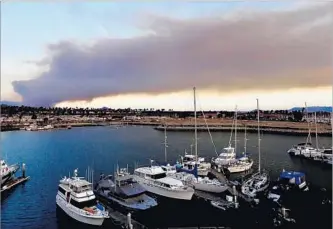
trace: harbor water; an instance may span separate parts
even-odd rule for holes
[[[17,187],[1,199],[1,228],[7,229],[18,228],[46,228],[50,229],[71,228],[91,228],[72,220],[56,208],[55,199],[60,178],[73,173],[74,169],[78,168],[80,176],[85,176],[85,172],[88,166],[94,170],[95,180],[99,178],[100,173],[111,174],[116,164],[123,168],[127,165],[133,170],[134,164],[143,165],[149,165],[149,158],[159,162],[164,162],[164,133],[147,126],[127,126],[118,128],[108,127],[79,127],[68,130],[54,130],[38,132],[19,131],[1,132],[1,155],[9,164],[20,163],[26,163],[26,174],[31,177],[29,181],[23,185]],[[253,209],[245,203],[240,203],[240,208],[223,211],[213,207],[206,201],[194,198],[190,201],[167,200],[158,197],[159,205],[146,212],[133,213],[134,218],[151,228],[160,228],[182,226],[228,226],[232,228],[267,228],[272,219],[270,213],[266,210],[260,210],[260,205]],[[332,169],[298,158],[291,158],[286,152],[293,145],[305,141],[305,137],[263,134],[261,144],[261,167],[269,172],[272,179],[276,179],[282,169],[300,171],[306,173],[306,179],[312,187],[326,189],[327,194],[331,199],[332,191]],[[292,228],[332,228],[332,206],[326,207],[313,207],[312,202],[321,200],[314,195],[309,202],[300,203],[300,210],[291,209],[301,216]],[[168,139],[169,144],[167,157],[170,163],[175,163],[179,156],[184,154],[184,150],[191,151],[190,146],[193,142],[194,133],[188,132],[168,132]],[[217,156],[208,132],[199,132],[198,137],[198,154],[209,159]],[[254,160],[253,170],[258,169],[257,134],[248,133],[247,151]],[[228,145],[230,134],[226,132],[215,132],[211,134],[218,153]],[[332,137],[319,137],[319,146],[331,147]],[[243,151],[243,133],[238,133],[237,149],[238,155]],[[109,219],[102,228],[116,228]]]

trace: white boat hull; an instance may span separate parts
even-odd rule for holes
[[[194,183],[193,185],[196,190],[208,192],[215,193],[221,193],[227,190],[229,188],[226,186],[222,186],[224,185],[218,186],[220,185],[214,185],[198,183]]]
[[[250,163],[246,165],[244,165],[232,166],[232,165],[228,167],[228,171],[231,173],[237,173],[246,171],[250,169],[251,169],[251,168],[253,164],[253,162]]]
[[[104,221],[104,217],[102,216],[94,216],[84,215],[77,212],[72,209],[74,207],[69,204],[62,198],[58,195],[56,197],[56,202],[59,207],[69,216],[74,219],[82,223],[88,224],[91,225],[100,226],[102,225]]]
[[[140,177],[136,176],[136,179],[138,183],[140,183],[144,189],[151,193],[166,197],[175,199],[190,200],[191,200],[194,193],[194,189],[189,187],[183,190],[174,190],[157,186],[144,179]]]

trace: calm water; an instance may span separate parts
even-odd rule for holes
[[[159,161],[164,161],[164,149],[162,143],[164,139],[164,133],[157,131],[150,127],[127,127],[116,129],[109,127],[91,127],[87,128],[74,128],[70,130],[59,130],[43,132],[1,132],[1,154],[9,163],[26,163],[27,173],[32,178],[23,186],[19,186],[6,197],[2,199],[1,208],[1,228],[46,228],[50,229],[57,228],[83,228],[81,224],[69,220],[62,212],[56,211],[55,198],[59,179],[78,167],[80,176],[85,176],[85,171],[88,166],[93,167],[97,179],[101,172],[112,173],[114,165],[117,163],[121,166],[133,167],[135,161],[140,165],[147,165],[150,158]],[[237,213],[237,218],[232,219],[233,210],[227,212],[223,212],[210,206],[209,202],[201,200],[185,201],[162,201],[158,207],[140,216],[145,223],[162,226],[170,226],[177,224],[192,226],[196,224],[207,225],[211,224],[232,225],[232,221],[239,221],[240,217],[249,222],[258,220],[254,217],[264,218],[267,216],[253,216],[249,213],[256,211],[251,209],[245,214]],[[332,170],[308,162],[290,158],[285,152],[294,144],[304,141],[304,137],[268,135],[262,137],[262,167],[268,170],[273,179],[277,177],[282,169],[302,171],[306,173],[308,182],[315,186],[331,189],[332,185]],[[183,152],[186,147],[190,153],[190,145],[193,140],[193,134],[189,132],[168,132],[168,139],[169,144],[168,153],[168,161],[175,162]],[[212,157],[216,155],[208,133],[198,133],[198,147],[200,156]],[[217,150],[227,146],[229,139],[229,133],[212,133]],[[257,135],[248,133],[248,150],[254,160],[257,161]],[[321,137],[319,143],[330,148],[332,138]],[[238,146],[243,149],[242,135],[240,132]],[[311,211],[318,211],[310,206],[304,206]],[[246,209],[245,204],[241,205],[240,209]],[[316,212],[321,215],[330,213],[324,213]],[[256,162],[253,168],[257,168]],[[108,221],[107,226],[112,225]]]

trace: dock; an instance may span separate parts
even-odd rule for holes
[[[235,185],[230,182],[226,177],[225,175],[213,168],[211,168],[209,172],[214,176],[222,183],[226,183],[228,186],[228,190],[231,194],[240,198],[246,201],[247,202],[252,203],[250,202],[255,202],[255,199],[247,196],[243,194],[236,189]]]
[[[14,178],[14,179],[10,181],[5,185],[1,188],[1,193],[6,192],[4,191],[8,191],[13,188],[20,184],[24,183],[25,182],[30,179],[30,176],[26,177],[22,177]]]
[[[100,199],[99,197],[100,203],[101,201],[104,205],[109,214],[110,218],[110,219],[114,224],[119,225],[119,224],[128,229],[146,229],[149,227],[147,227],[135,220],[131,218],[131,213],[129,213],[126,215],[108,206],[108,205],[104,199]]]

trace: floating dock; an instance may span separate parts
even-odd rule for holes
[[[247,202],[255,202],[255,199],[247,196],[243,194],[240,192],[238,192],[234,184],[231,183],[225,176],[225,175],[213,168],[211,168],[209,172],[213,175],[222,183],[226,183],[228,186],[228,191],[233,195],[241,198]]]
[[[29,175],[28,177],[21,177],[15,178],[7,183],[7,184],[2,187],[1,188],[1,193],[6,192],[4,191],[8,191],[13,188],[25,182],[30,179]]]

